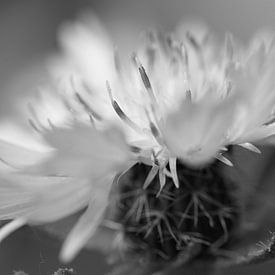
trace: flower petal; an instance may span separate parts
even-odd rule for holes
[[[0,242],[2,241],[12,233],[26,224],[26,220],[23,218],[19,218],[10,222],[3,226],[0,230]]]
[[[0,139],[0,163],[1,161],[4,166],[8,166],[9,168],[20,169],[21,169],[29,165],[31,165],[41,161],[46,154],[19,146]]]
[[[56,149],[48,159],[38,167],[32,167],[35,171],[49,175],[70,176],[74,176],[82,178],[96,178],[106,174],[107,173],[118,170],[126,164],[128,160],[130,151],[121,133],[115,128],[110,129],[102,133],[89,126],[76,124],[71,128],[56,128],[46,133],[45,137],[51,146]]]
[[[227,131],[232,122],[236,100],[236,98],[231,98],[224,100],[211,98],[210,97],[194,103],[184,102],[179,109],[167,118],[163,131],[166,143],[170,151],[176,156],[180,158],[184,161],[192,165],[200,165],[209,162],[214,158],[225,143]]]
[[[83,208],[88,204],[92,187],[90,183],[84,180],[76,180],[72,178],[50,177],[29,176],[20,174],[11,174],[7,175],[1,175],[0,192],[0,219],[2,220],[13,219],[19,217],[24,217],[31,223],[42,223],[55,221],[74,213]]]
[[[87,244],[89,239],[94,235],[99,225],[102,220],[105,210],[108,205],[108,197],[111,186],[112,179],[109,176],[101,181],[99,185],[103,187],[101,191],[98,189],[96,193],[93,193],[90,203],[85,213],[81,217],[76,225],[72,230],[68,236],[62,248],[60,256],[61,260],[65,262],[71,261],[82,248]]]

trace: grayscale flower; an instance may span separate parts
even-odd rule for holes
[[[261,144],[262,140],[275,134],[274,110],[275,98],[275,52],[273,39],[256,37],[247,48],[238,45],[229,34],[221,45],[209,33],[185,31],[167,35],[152,31],[145,33],[140,46],[128,61],[113,46],[104,30],[96,20],[80,22],[64,27],[61,33],[62,54],[53,57],[50,62],[51,83],[40,90],[39,98],[30,100],[28,107],[30,115],[29,122],[34,131],[28,149],[8,142],[2,139],[0,143],[1,176],[0,189],[0,220],[13,220],[0,229],[0,240],[24,224],[43,224],[56,221],[79,211],[85,210],[65,240],[60,257],[65,261],[71,260],[94,236],[99,227],[113,227],[115,236],[109,250],[118,251],[127,264],[117,270],[115,274],[126,274],[136,266],[133,274],[149,274],[161,270],[170,274],[179,268],[190,269],[190,263],[198,262],[197,269],[202,264],[204,272],[210,266],[229,255],[230,247],[244,229],[243,222],[250,195],[243,195],[244,186],[226,175],[224,166],[235,166],[230,157],[237,146],[257,153],[261,152],[254,144]],[[32,140],[41,141],[41,146],[37,150],[32,148]],[[258,254],[267,253],[262,249]],[[248,256],[242,261],[250,261]]]

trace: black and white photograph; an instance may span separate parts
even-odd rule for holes
[[[0,275],[270,275],[275,274],[275,0],[31,0],[0,0]]]

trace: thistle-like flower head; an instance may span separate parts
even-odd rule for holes
[[[229,242],[230,232],[235,230],[240,219],[240,203],[235,195],[235,184],[222,177],[222,165],[234,165],[223,153],[234,145],[259,153],[259,149],[254,144],[275,133],[274,113],[275,95],[275,53],[273,41],[256,39],[246,48],[240,47],[229,34],[220,46],[207,32],[199,35],[190,31],[180,31],[167,35],[152,31],[145,32],[141,45],[129,58],[113,46],[107,35],[95,19],[91,24],[81,22],[66,26],[61,33],[62,54],[50,60],[51,84],[41,89],[39,99],[32,99],[28,105],[29,122],[37,138],[43,139],[45,149],[39,151],[16,146],[2,140],[0,144],[1,173],[0,194],[0,218],[14,220],[0,230],[1,239],[25,223],[36,224],[53,222],[85,208],[85,211],[65,241],[61,254],[64,260],[71,260],[94,234],[106,213],[110,216],[110,201],[115,197],[116,204],[112,222],[122,225],[124,232],[136,250],[152,250],[153,256],[172,259],[174,254],[185,253],[185,263],[201,254],[205,247],[220,247]]]

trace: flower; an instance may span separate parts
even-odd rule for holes
[[[121,225],[130,246],[136,250],[147,251],[154,259],[160,256],[170,260],[184,252],[184,264],[209,250],[227,245],[240,222],[241,210],[245,202],[239,202],[234,182],[226,180],[223,175],[220,161],[230,166],[234,164],[223,154],[235,144],[257,153],[261,152],[254,144],[275,133],[274,110],[275,99],[274,66],[275,55],[274,42],[270,39],[259,41],[257,37],[248,48],[238,47],[231,36],[227,35],[224,45],[220,46],[212,37],[205,35],[196,38],[196,33],[189,32],[166,35],[151,31],[145,33],[143,43],[128,62],[123,62],[101,26],[93,18],[92,23],[81,22],[65,27],[61,33],[62,54],[52,59],[49,66],[52,77],[52,84],[40,90],[40,98],[32,100],[28,107],[30,117],[29,122],[38,137],[44,141],[44,150],[27,149],[1,139],[0,146],[1,172],[0,195],[0,220],[13,220],[0,230],[0,240],[24,224],[39,224],[55,221],[84,209],[85,211],[66,239],[61,252],[61,258],[66,261],[71,260],[95,233],[103,218],[114,212],[111,220]],[[159,236],[162,246],[156,245],[155,236]],[[173,249],[167,251],[166,244]]]
[[[274,51],[270,41],[252,42],[250,49],[238,49],[230,35],[226,37],[225,46],[219,47],[208,37],[200,38],[209,41],[197,41],[195,36],[189,32],[178,38],[170,36],[166,37],[158,33],[149,32],[146,36],[144,44],[133,57],[133,62],[129,64],[122,64],[118,52],[113,50],[112,44],[106,39],[106,34],[102,30],[97,30],[93,33],[90,26],[79,23],[73,27],[65,30],[61,38],[61,43],[64,49],[66,62],[62,62],[62,66],[56,66],[62,73],[56,78],[70,79],[61,89],[66,91],[66,97],[79,102],[89,115],[95,118],[100,126],[110,122],[115,123],[122,129],[131,145],[141,147],[142,151],[153,150],[166,160],[172,155],[182,159],[191,165],[202,165],[217,158],[229,163],[220,153],[223,148],[229,145],[236,144],[243,146],[253,151],[258,151],[251,143],[262,139],[273,134],[274,126],[272,122],[273,114],[274,96],[272,92],[273,80],[272,81]],[[100,31],[103,38],[100,45],[98,37],[93,37]],[[257,110],[251,115],[251,109],[255,109],[257,105]],[[104,86],[107,79],[107,94]],[[96,62],[100,56],[101,62]],[[98,50],[94,48],[98,44]]]

